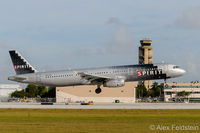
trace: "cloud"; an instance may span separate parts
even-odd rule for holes
[[[129,52],[128,53],[132,51],[134,43],[133,42],[130,32],[124,27],[119,27],[121,28],[117,29],[115,33],[114,32],[113,40],[109,43],[107,47],[107,51],[110,53],[125,53]]]
[[[134,46],[133,40],[131,36],[131,33],[124,27],[120,27],[113,33],[113,37],[111,41],[109,42],[105,42],[106,45],[101,45],[101,47],[97,48],[98,47],[85,48],[81,48],[71,52],[72,55],[87,56],[97,55],[108,54],[125,54],[133,52]],[[105,47],[102,47],[103,46]]]
[[[110,54],[118,54],[129,53],[133,51],[133,44],[134,46],[133,40],[131,34],[126,27],[127,26],[123,23],[122,22],[119,18],[115,17],[110,17],[107,22],[107,24],[114,24],[118,26],[117,30],[113,33],[113,38],[110,43],[107,44],[106,51],[107,52]]]
[[[82,48],[80,49],[79,49],[71,53],[72,55],[76,54],[74,55],[85,56],[100,55],[106,53],[103,51],[106,51],[101,48]]]
[[[128,30],[125,26],[121,21],[119,18],[115,17],[110,17],[106,23],[107,24],[113,24],[117,25],[117,29],[116,30],[113,34],[112,40],[108,42],[105,42],[103,43],[107,45],[101,45],[101,47],[99,48],[91,47],[93,48],[81,48],[77,50],[71,52],[73,53],[70,54],[74,54],[82,56],[88,56],[100,54],[100,55],[105,54],[125,54],[133,52],[134,46],[134,45],[131,33]],[[103,46],[105,47],[102,47]]]
[[[176,26],[184,27],[185,28],[189,28],[196,29],[200,30],[200,7],[196,8],[193,8],[184,12],[183,16],[177,19],[175,23]]]
[[[5,43],[1,42],[0,43],[0,47],[1,49],[5,49],[9,48],[9,45]]]
[[[77,50],[71,52],[71,54],[75,54],[81,56],[101,55],[104,54],[125,54],[133,52],[134,46],[134,45],[131,33],[130,33],[126,27],[126,25],[122,23],[120,19],[116,17],[110,17],[106,23],[107,24],[115,24],[117,29],[116,30],[113,34],[113,36],[111,40],[107,42],[104,42],[105,45],[101,45],[101,47],[84,48],[80,48]]]
[[[199,66],[200,61],[199,63],[198,58],[194,57],[196,56],[192,54],[188,54],[186,58],[187,62],[186,61],[186,65],[188,72],[189,73],[191,73],[189,74],[193,76],[191,77],[199,77],[199,73],[198,73],[200,65]],[[197,78],[196,80],[198,80]]]
[[[107,24],[121,24],[121,22],[119,18],[115,17],[112,17],[108,19]]]

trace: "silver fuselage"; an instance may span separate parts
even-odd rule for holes
[[[97,83],[93,83],[88,80],[84,79],[80,74],[79,76],[79,72],[83,72],[89,74],[101,77],[102,76],[111,78],[116,79],[122,79],[126,82],[135,81],[152,80],[165,79],[178,77],[183,75],[186,73],[184,69],[179,68],[175,65],[169,64],[148,64],[144,65],[129,65],[121,66],[103,67],[99,68],[83,69],[78,69],[61,71],[47,72],[41,72],[26,74],[17,75],[9,77],[8,79],[10,80],[19,82],[24,83],[40,85],[47,86],[66,86],[87,85],[102,85],[101,80]]]

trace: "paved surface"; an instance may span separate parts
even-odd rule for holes
[[[39,103],[10,103],[0,102],[0,108],[17,108],[34,109],[200,109],[200,104],[198,103],[136,103],[132,104],[120,103],[97,103],[93,105],[81,105],[76,103],[74,104],[65,105],[64,103],[54,103],[54,105],[42,105]]]

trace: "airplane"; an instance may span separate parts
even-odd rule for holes
[[[97,85],[97,89],[95,91],[98,95],[103,90],[100,88],[103,84],[104,87],[121,87],[125,85],[125,82],[152,80],[164,79],[165,80],[169,78],[175,78],[183,75],[187,72],[176,65],[170,64],[163,64],[165,63],[157,64],[151,64],[133,65],[129,65],[115,66],[95,68],[79,69],[59,71],[45,72],[39,72],[32,66],[30,64],[18,51],[14,50],[9,51],[10,55],[16,74],[17,75],[8,77],[8,80],[24,83],[39,85],[46,86],[52,86],[56,87],[67,86],[90,85]]]

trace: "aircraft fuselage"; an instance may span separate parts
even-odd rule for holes
[[[105,84],[105,86],[110,87],[104,83],[108,81],[101,78],[98,79],[98,77],[109,78],[109,80],[114,80],[113,84],[117,83],[115,84],[117,85],[112,87],[114,87],[123,86],[119,83],[135,81],[152,80],[164,79],[173,78],[181,76],[185,74],[185,70],[184,70],[180,68],[175,65],[169,64],[145,64],[143,65],[129,65],[121,66],[103,67],[99,68],[83,69],[78,69],[62,71],[46,72],[38,72],[34,73],[22,74],[14,76],[9,77],[8,79],[10,80],[19,82],[24,83],[40,85],[47,86],[66,86],[87,85],[103,85]],[[94,78],[97,77],[97,79]]]

